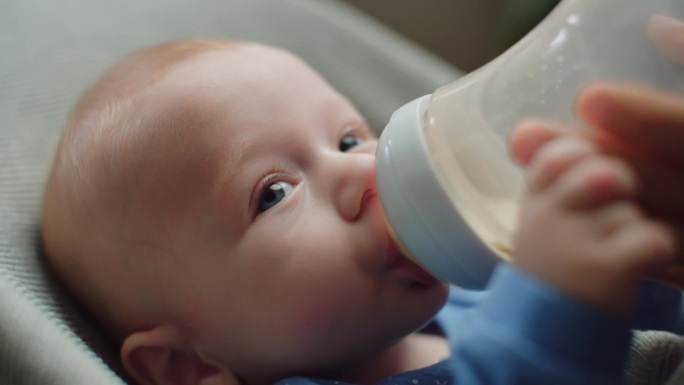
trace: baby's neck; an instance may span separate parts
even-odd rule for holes
[[[349,377],[343,380],[359,384],[373,384],[389,376],[403,372],[423,368],[436,363],[444,359],[449,356],[449,351],[447,341],[443,336],[418,333],[413,333],[388,349],[350,374]]]

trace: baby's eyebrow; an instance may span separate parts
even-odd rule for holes
[[[247,223],[240,218],[247,214],[248,205],[247,201],[243,202],[242,199],[248,199],[248,197],[242,197],[242,191],[244,187],[244,181],[235,180],[240,177],[241,171],[244,167],[245,162],[249,162],[251,157],[249,155],[252,146],[240,140],[229,140],[219,146],[222,150],[214,164],[218,164],[218,169],[214,177],[212,189],[213,195],[217,200],[218,206],[215,211],[213,217],[218,219],[219,224],[216,228],[223,237],[226,233],[226,229],[231,229],[232,233],[236,234],[240,234],[247,228]],[[241,207],[246,208],[243,213]]]
[[[245,158],[248,146],[242,141],[231,141],[226,144],[226,150],[222,152],[222,155],[219,162],[222,166],[218,175],[217,176],[217,186],[225,186],[238,173],[240,164]]]

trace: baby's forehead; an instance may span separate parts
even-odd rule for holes
[[[289,93],[300,92],[299,88],[314,85],[320,87],[325,81],[307,64],[292,53],[275,48],[256,44],[246,43],[233,45],[225,49],[215,50],[207,50],[191,56],[175,64],[164,80],[167,85],[173,85],[178,90],[183,89],[195,92],[197,97],[209,96],[219,88],[223,94],[231,94],[236,97],[236,101],[242,100],[254,94],[265,93],[273,94],[287,88]]]
[[[153,129],[162,139],[157,142],[161,145],[173,145],[177,150],[185,152],[209,152],[212,147],[221,148],[227,140],[235,141],[237,136],[245,136],[244,132],[259,127],[270,129],[282,129],[287,122],[316,119],[330,110],[355,111],[350,104],[333,89],[313,70],[292,54],[268,47],[250,44],[242,44],[219,50],[209,50],[187,58],[178,63],[153,87],[145,94],[137,108],[146,126]]]
[[[223,50],[206,51],[188,58],[176,64],[155,87],[149,90],[144,97],[141,112],[151,125],[171,131],[170,136],[197,135],[199,130],[227,129],[234,125],[245,127],[260,121],[266,110],[270,116],[290,113],[298,96],[305,92],[321,98],[341,98],[316,73],[300,60],[289,53],[268,47],[249,44],[243,44]]]
[[[261,80],[257,73],[259,69],[254,64],[256,58],[244,55],[238,50],[243,48],[233,48],[225,50],[206,51],[190,56],[176,63],[168,69],[161,80],[147,92],[144,98],[148,113],[152,114],[156,113],[155,119],[159,121],[166,120],[176,121],[180,119],[192,123],[198,123],[191,121],[209,117],[212,108],[216,108],[219,103],[223,109],[228,108],[241,100],[240,96],[245,94],[247,90],[257,88]]]

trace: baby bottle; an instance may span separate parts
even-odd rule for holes
[[[377,151],[376,172],[378,191],[392,236],[405,253],[438,278],[466,288],[479,289],[484,287],[494,266],[501,260],[510,260],[514,254],[511,244],[516,218],[518,201],[524,186],[524,172],[510,157],[507,150],[507,136],[515,123],[526,117],[538,117],[578,124],[572,110],[574,99],[583,86],[596,79],[636,82],[680,92],[684,89],[684,29],[678,20],[684,21],[684,0],[563,0],[540,24],[510,49],[483,67],[427,95],[412,101],[395,111],[381,136]]]

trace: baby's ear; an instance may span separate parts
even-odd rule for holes
[[[121,358],[125,368],[139,385],[241,385],[237,377],[232,372],[203,361],[182,337],[180,333],[173,326],[158,326],[152,329],[132,334],[126,338],[121,349]]]

